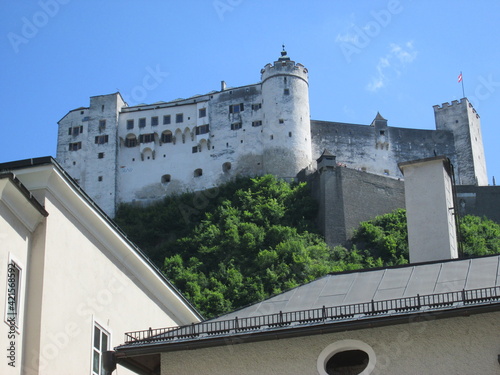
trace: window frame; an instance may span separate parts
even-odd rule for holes
[[[163,115],[163,125],[167,125],[171,124],[171,116],[170,114],[168,115]]]
[[[353,350],[358,350],[363,351],[368,354],[368,365],[359,375],[368,375],[372,373],[375,368],[376,362],[376,354],[371,346],[361,341],[357,340],[350,339],[346,339],[335,342],[325,347],[318,357],[317,362],[317,370],[319,375],[328,375],[326,369],[326,365],[331,358],[336,354],[344,351]]]
[[[126,122],[126,129],[129,130],[130,130],[134,129],[135,123],[134,119],[127,119]]]
[[[77,151],[81,149],[82,143],[83,142],[73,142],[69,143],[69,148],[68,150],[72,152],[73,151]]]
[[[111,334],[109,330],[105,329],[103,325],[98,323],[97,321],[93,320],[92,328],[91,341],[91,353],[90,357],[91,361],[91,368],[90,375],[107,375],[103,368],[103,364],[102,364],[104,352],[109,350],[111,346]],[[103,332],[107,337],[107,347],[103,352],[102,347],[102,336]],[[95,348],[95,339],[96,329],[100,331],[99,334],[99,348]],[[98,372],[94,371],[95,359],[94,351],[98,356]]]
[[[145,128],[146,126],[146,118],[144,117],[138,119],[138,127],[141,128]]]
[[[199,116],[199,118],[203,118],[207,116],[207,108],[205,107],[201,108],[199,108],[198,118]]]
[[[184,117],[183,115],[185,114],[181,113],[177,113],[176,116],[176,123],[183,123],[184,121]]]
[[[229,105],[229,113],[234,114],[239,113],[244,111],[244,103],[237,103],[239,104],[235,104]]]
[[[151,126],[158,126],[159,124],[159,117],[157,116],[152,116],[151,119]]]

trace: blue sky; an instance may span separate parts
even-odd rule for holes
[[[494,175],[500,182],[500,149],[498,142],[500,135],[500,51],[498,39],[500,32],[500,2],[493,0],[476,1],[402,0],[381,1],[209,0],[149,0],[145,1],[45,0],[36,1],[0,0],[0,124],[2,131],[0,142],[0,162],[56,154],[57,123],[69,110],[89,104],[89,97],[119,91],[130,105],[187,97],[219,89],[221,79],[231,87],[259,82],[261,68],[278,57],[283,43],[292,59],[305,65],[309,70],[311,118],[321,120],[369,124],[378,111],[389,121],[389,126],[434,129],[433,105],[462,98],[462,88],[456,77],[463,71],[466,96],[471,99],[480,115],[490,184]]]

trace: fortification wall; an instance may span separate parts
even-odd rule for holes
[[[441,155],[449,157],[453,164],[457,163],[453,132],[444,130],[426,130],[390,127],[379,127],[364,125],[319,121],[312,120],[311,125],[313,159],[317,159],[325,149],[336,156],[338,162],[344,164],[350,168],[393,177],[403,177],[397,165],[400,162]]]
[[[460,215],[467,215],[467,214],[479,216],[484,216],[500,225],[500,186],[481,186],[463,185],[461,186],[456,186],[457,198],[457,202]]]
[[[404,187],[403,181],[396,178],[390,178],[360,171],[345,167],[337,166],[338,167],[317,172],[312,176],[311,183],[313,194],[320,203],[320,210],[318,220],[319,225],[325,236],[326,242],[331,246],[342,244],[352,236],[354,230],[358,227],[360,222],[372,219],[376,216],[391,212],[398,208],[405,208]]]

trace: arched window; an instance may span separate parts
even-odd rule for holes
[[[224,173],[228,173],[230,171],[231,167],[231,163],[229,162],[225,162],[224,164],[223,162],[222,169]]]
[[[376,361],[375,353],[370,345],[358,340],[341,340],[327,346],[320,354],[317,361],[317,370],[320,375],[367,375],[371,374],[375,367]]]
[[[129,134],[126,136],[125,143],[125,147],[134,147],[138,145],[137,139],[135,135],[133,134]]]
[[[195,170],[194,173],[194,177],[198,177],[202,176],[203,172],[201,168],[199,168]]]
[[[172,141],[172,132],[168,130],[164,131],[163,131],[161,135],[161,142],[164,143],[171,143]]]

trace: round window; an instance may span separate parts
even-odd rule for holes
[[[329,345],[323,350],[318,358],[317,367],[319,375],[368,375],[373,371],[376,361],[376,357],[372,348],[366,343],[356,340],[342,340]]]

